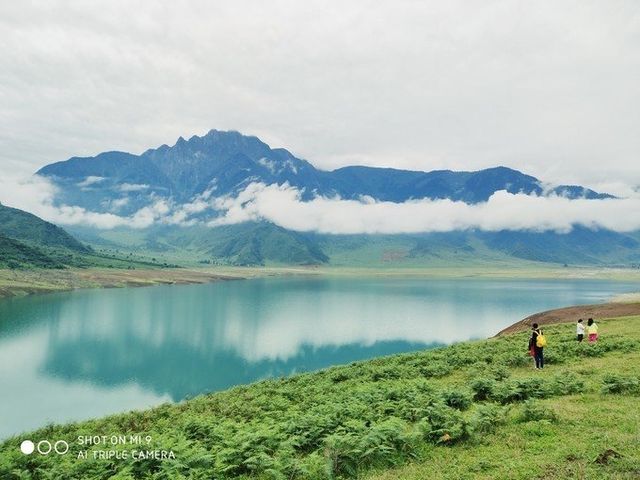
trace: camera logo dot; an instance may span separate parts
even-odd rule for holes
[[[23,454],[28,455],[32,454],[35,451],[42,455],[47,455],[53,451],[59,455],[65,455],[69,450],[69,445],[66,441],[62,440],[55,441],[53,444],[48,440],[42,440],[35,444],[30,440],[24,440],[20,446],[20,450]]]
[[[34,451],[35,447],[34,443],[30,440],[25,440],[21,443],[20,448],[21,452],[26,455],[30,455]]]

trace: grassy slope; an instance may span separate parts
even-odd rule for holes
[[[32,214],[21,210],[5,206],[0,204],[0,233],[6,236],[20,241],[39,246],[58,248],[85,253],[89,251],[86,247],[63,229]]]
[[[538,400],[540,405],[552,411],[558,419],[551,421],[522,422],[518,417],[523,407],[516,405],[507,417],[508,421],[494,432],[480,436],[467,443],[448,448],[429,446],[423,449],[418,459],[403,466],[370,473],[365,477],[371,480],[476,479],[608,479],[640,479],[640,409],[640,390],[635,389],[635,394],[606,394],[602,392],[604,378],[609,373],[637,379],[640,372],[640,353],[637,345],[632,352],[613,352],[600,357],[582,359],[561,367],[562,375],[574,374],[585,381],[586,388],[583,393]],[[640,317],[627,317],[613,321],[600,321],[607,333],[623,335],[636,342],[640,341]],[[608,450],[613,450],[622,456],[602,463],[598,457]],[[518,368],[513,371],[513,377],[529,377],[530,368]],[[545,379],[560,367],[548,364],[541,376]],[[574,330],[572,325],[564,327],[565,331]]]
[[[97,252],[80,252],[60,247],[49,247],[21,241],[0,235],[0,272],[7,270],[21,270],[62,269],[69,267],[87,268],[92,267],[126,268],[145,267],[161,267],[164,265],[154,262],[146,261],[141,258],[137,258],[104,254]]]
[[[86,268],[91,267],[123,268],[128,269],[134,268],[165,267],[172,266],[165,260],[160,260],[131,253],[123,254],[117,251],[96,251],[83,244],[63,229],[36,216],[27,212],[0,204],[0,276],[4,269],[20,270],[31,269],[62,269],[68,267]],[[58,289],[56,284],[50,290]],[[0,296],[5,296],[1,290]]]
[[[4,269],[9,268],[13,269],[22,268],[62,268],[63,266],[60,262],[48,255],[37,247],[31,246],[0,234],[0,269]]]
[[[24,456],[17,450],[21,438],[9,439],[0,446],[0,479],[78,478],[87,479],[110,478],[297,478],[304,479],[369,477],[382,479],[469,478],[637,478],[640,473],[638,383],[640,360],[640,317],[600,321],[602,340],[597,345],[575,344],[572,325],[548,326],[547,369],[533,372],[529,358],[523,353],[527,332],[433,350],[387,357],[278,380],[271,380],[197,398],[178,404],[63,426],[51,426],[27,435],[31,439],[62,438],[72,442],[71,455],[60,457]],[[79,448],[72,440],[82,434],[127,434],[136,432],[152,435],[152,448],[172,449],[178,458],[174,461],[143,460],[135,461],[75,460]],[[632,391],[619,394],[601,393],[608,373],[618,375],[608,385],[628,387]],[[610,448],[622,456],[598,462],[597,457]],[[481,399],[484,390],[489,400]]]

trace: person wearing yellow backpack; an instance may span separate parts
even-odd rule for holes
[[[533,354],[535,362],[535,369],[543,369],[544,365],[544,348],[546,345],[546,339],[542,331],[539,327],[537,323],[533,323],[532,328],[532,334],[529,341],[529,349],[533,351]]]

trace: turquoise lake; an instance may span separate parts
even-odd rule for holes
[[[638,291],[638,283],[594,280],[514,280],[351,277],[312,276],[229,281],[197,285],[82,291],[0,300],[0,439],[53,422],[85,419],[159,404],[266,378],[314,370],[336,364],[491,335],[530,314],[557,307],[601,302],[618,293]],[[572,326],[567,326],[567,335],[573,335]]]

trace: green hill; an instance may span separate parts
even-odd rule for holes
[[[637,478],[640,469],[638,397],[640,393],[640,316],[599,322],[602,339],[595,345],[574,342],[572,323],[547,327],[546,369],[535,372],[525,351],[528,332],[408,354],[390,356],[281,379],[264,381],[170,405],[62,426],[49,426],[0,444],[0,478],[8,480],[58,478],[97,479],[202,479],[206,478],[299,479],[363,478],[380,479],[427,479]],[[93,452],[104,446],[83,446],[90,460],[77,459],[79,435],[119,435],[134,433],[148,435],[153,439],[143,449],[172,450],[176,460],[147,459],[93,460]],[[33,439],[64,439],[71,444],[70,453],[64,456],[23,455],[18,448],[24,437]],[[128,445],[115,450],[142,449]]]
[[[158,261],[151,256],[147,257],[143,255],[123,254],[115,250],[98,252],[80,242],[65,230],[30,213],[0,204],[0,269],[6,268],[17,269],[78,267],[82,268],[93,267],[122,268],[151,268],[175,266],[164,261]]]
[[[19,241],[0,235],[0,268],[62,268],[63,264],[56,259],[36,247],[28,245]]]
[[[222,227],[215,230],[216,235],[209,235],[208,244],[204,247],[208,255],[214,258],[222,258],[239,265],[263,265],[267,263],[292,264],[297,265],[326,263],[329,259],[316,244],[309,239],[306,235],[290,231],[269,223],[247,223]]]
[[[565,234],[550,232],[483,232],[477,231],[383,235],[335,235],[291,231],[268,222],[246,222],[239,224],[210,227],[202,225],[183,226],[159,225],[144,229],[119,228],[111,230],[100,230],[75,226],[69,229],[76,237],[98,249],[105,248],[144,253],[151,256],[161,256],[171,261],[190,264],[205,263],[232,265],[316,265],[380,267],[448,266],[457,265],[557,265],[630,266],[638,263],[640,243],[634,236],[577,227]]]
[[[0,234],[33,245],[57,248],[62,248],[79,252],[86,253],[91,251],[63,229],[36,216],[27,212],[0,204]]]
[[[327,263],[328,258],[310,235],[291,231],[267,222],[248,222],[239,224],[219,226],[215,228],[200,226],[183,227],[157,226],[145,230],[117,229],[95,233],[87,229],[75,227],[73,231],[75,235],[92,244],[96,249],[105,248],[142,252],[150,256],[161,256],[175,261],[193,264],[200,263],[245,266],[284,265],[315,265]]]

